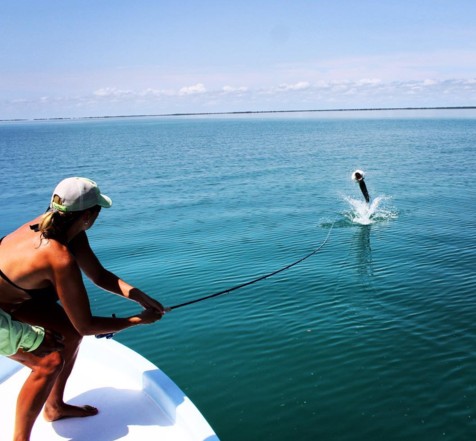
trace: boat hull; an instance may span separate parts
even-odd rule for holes
[[[65,398],[67,402],[78,405],[89,404],[99,408],[99,414],[93,417],[65,419],[49,423],[40,416],[35,424],[30,441],[39,441],[72,440],[78,441],[147,440],[173,440],[210,441],[218,439],[212,428],[190,400],[171,379],[156,366],[140,355],[123,345],[113,340],[98,340],[93,337],[87,337],[83,341],[75,368],[68,382]],[[23,383],[29,374],[29,370],[7,358],[0,356],[0,396],[2,411],[0,415],[1,438],[7,440],[12,439],[16,398]]]

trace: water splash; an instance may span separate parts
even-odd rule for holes
[[[397,217],[397,213],[394,209],[385,207],[384,201],[385,202],[391,199],[391,198],[383,196],[378,196],[369,204],[364,201],[355,199],[350,197],[343,197],[350,206],[351,210],[344,213],[344,216],[353,223],[364,225],[370,225],[378,222],[387,221],[391,219],[395,219]]]

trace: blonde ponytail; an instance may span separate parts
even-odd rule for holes
[[[39,231],[43,232],[48,230],[52,227],[53,221],[53,217],[56,213],[53,211],[48,211],[48,212],[44,214],[38,226]]]
[[[36,227],[35,230],[41,232],[41,237],[47,239],[55,239],[63,242],[66,238],[66,234],[71,224],[82,214],[79,212],[63,212],[53,209],[51,209],[45,213]],[[53,202],[60,204],[63,202],[58,195],[54,195]]]

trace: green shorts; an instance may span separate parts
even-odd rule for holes
[[[44,339],[45,332],[43,328],[37,326],[33,326],[28,324],[13,320],[9,314],[0,309],[0,355],[8,356],[16,353],[20,349],[30,352],[38,348]]]

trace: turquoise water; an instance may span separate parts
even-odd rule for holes
[[[280,274],[224,296],[172,311],[159,323],[122,332],[115,337],[156,363],[186,392],[224,441],[261,440],[418,440],[476,440],[476,189],[476,113],[463,118],[406,118],[403,112],[400,117],[334,118],[271,116],[133,119],[0,123],[0,202],[2,209],[1,236],[46,209],[54,185],[65,176],[82,175],[95,179],[115,203],[110,210],[103,210],[89,238],[104,265],[169,306],[229,288],[290,264],[329,240],[315,255]],[[133,304],[107,294],[88,284],[93,311],[99,315],[128,315],[138,310]],[[372,204],[369,210],[350,174],[357,168],[364,169]]]

